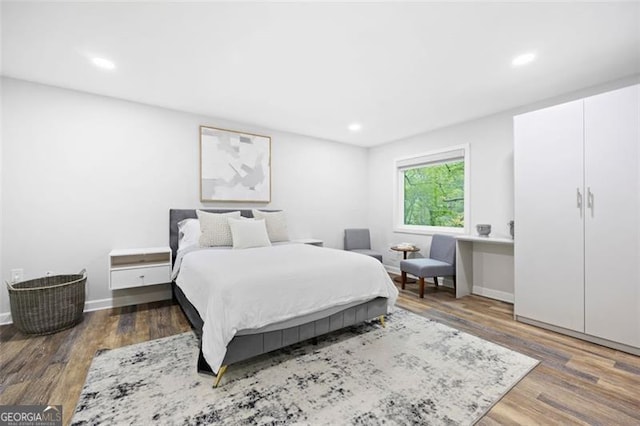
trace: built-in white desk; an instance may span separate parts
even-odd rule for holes
[[[457,235],[456,240],[456,298],[462,297],[472,293],[505,301],[513,302],[514,264],[513,259],[513,238],[485,237],[473,235]]]

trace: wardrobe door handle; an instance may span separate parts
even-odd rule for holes
[[[593,215],[594,200],[594,196],[589,186],[587,189],[587,207],[592,210],[591,211],[592,215]]]
[[[581,210],[582,210],[583,202],[583,198],[579,188],[576,189],[577,203],[577,207]]]

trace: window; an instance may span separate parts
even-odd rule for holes
[[[396,231],[418,233],[451,232],[464,232],[466,227],[466,220],[469,216],[468,192],[468,146],[459,146],[396,161],[397,180],[396,221]]]

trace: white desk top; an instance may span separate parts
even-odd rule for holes
[[[493,244],[499,244],[512,245],[514,244],[514,240],[510,238],[487,237],[485,237],[474,235],[458,235],[454,237],[458,240]]]

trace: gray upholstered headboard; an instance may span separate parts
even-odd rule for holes
[[[178,223],[183,220],[189,218],[197,218],[196,209],[170,209],[170,241],[170,247],[172,251],[172,262],[175,262],[178,246],[179,233],[178,228]],[[203,211],[217,213],[225,213],[229,212],[240,211],[242,216],[249,218],[253,217],[251,209],[197,209]],[[279,211],[277,210],[273,210],[259,209],[265,211]]]

